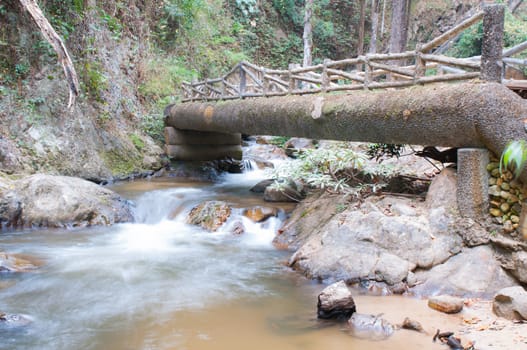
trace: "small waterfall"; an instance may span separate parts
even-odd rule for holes
[[[196,201],[196,198],[204,197],[208,194],[201,189],[187,188],[174,188],[176,189],[164,190],[159,190],[148,192],[139,197],[135,202],[135,208],[134,212],[135,216],[136,223],[155,224],[161,222],[161,221],[175,218],[190,205]]]

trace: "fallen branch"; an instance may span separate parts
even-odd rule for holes
[[[59,35],[58,35],[42,12],[35,0],[20,0],[20,2],[24,8],[28,11],[36,23],[45,39],[49,42],[58,56],[58,60],[62,66],[68,83],[69,91],[69,96],[68,109],[72,108],[75,103],[75,100],[80,91],[79,83],[77,75],[71,59],[63,42]]]

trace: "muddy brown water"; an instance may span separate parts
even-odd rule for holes
[[[115,185],[114,189],[135,203],[138,223],[76,230],[32,230],[3,233],[0,237],[0,250],[35,257],[44,264],[35,272],[0,275],[0,311],[27,315],[32,321],[31,325],[20,329],[0,328],[0,349],[266,349],[383,349],[400,350],[445,349],[444,345],[431,342],[435,329],[452,329],[459,321],[459,317],[440,314],[428,308],[425,300],[403,297],[379,297],[356,295],[358,312],[380,314],[393,323],[399,323],[408,316],[422,323],[429,335],[401,329],[386,341],[368,341],[351,337],[343,324],[328,326],[316,320],[316,296],[325,286],[308,280],[283,265],[290,253],[276,250],[270,242],[281,222],[276,219],[256,225],[240,217],[241,208],[234,215],[245,224],[247,232],[239,237],[226,232],[209,233],[185,224],[184,218],[192,206],[204,200],[217,199],[229,201],[237,208],[263,204],[259,195],[251,194],[247,189],[260,178],[241,174],[227,176],[220,184],[176,182],[172,179],[145,180]]]

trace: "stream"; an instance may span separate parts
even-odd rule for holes
[[[32,320],[30,325],[19,328],[0,327],[0,349],[256,349],[445,349],[443,345],[431,342],[436,322],[444,329],[458,321],[451,316],[439,314],[426,307],[426,301],[401,297],[377,297],[356,295],[357,310],[363,313],[384,313],[384,317],[394,323],[400,323],[407,315],[418,320],[432,333],[427,335],[409,331],[398,331],[387,341],[374,342],[351,337],[343,325],[326,326],[316,320],[316,297],[325,286],[304,278],[284,265],[291,253],[276,250],[271,242],[284,216],[256,224],[241,216],[242,208],[258,205],[269,205],[262,202],[261,195],[253,194],[247,190],[262,178],[263,173],[227,174],[219,183],[181,182],[168,178],[138,181],[113,185],[113,189],[136,204],[137,223],[70,230],[31,230],[1,233],[0,250],[26,255],[41,261],[42,266],[34,272],[0,275],[0,311],[25,315]],[[225,232],[210,233],[185,223],[186,215],[194,205],[209,199],[225,200],[233,205],[235,218],[243,221],[246,232],[240,236]]]

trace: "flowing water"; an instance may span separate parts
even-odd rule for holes
[[[431,336],[407,331],[397,332],[389,341],[373,342],[352,338],[342,326],[326,327],[316,320],[316,296],[324,286],[306,280],[284,266],[289,253],[274,249],[271,241],[280,224],[280,218],[273,218],[262,224],[255,224],[240,216],[241,208],[262,204],[260,197],[247,191],[258,179],[258,174],[229,175],[219,184],[177,182],[173,179],[141,181],[114,186],[115,190],[136,203],[137,223],[75,230],[33,230],[0,234],[0,250],[28,255],[41,260],[42,266],[34,272],[0,275],[0,311],[27,315],[32,321],[30,325],[22,328],[0,328],[0,349],[273,349],[442,349],[441,345],[431,343]],[[210,233],[186,224],[185,218],[192,205],[211,199],[227,200],[235,207],[235,216],[244,223],[247,232],[240,236],[225,232]],[[357,295],[356,303],[360,312],[377,313],[384,312],[391,322],[401,322],[408,310],[426,326],[432,327],[432,319],[451,325],[453,320],[426,308],[424,301],[405,298],[376,298]]]

